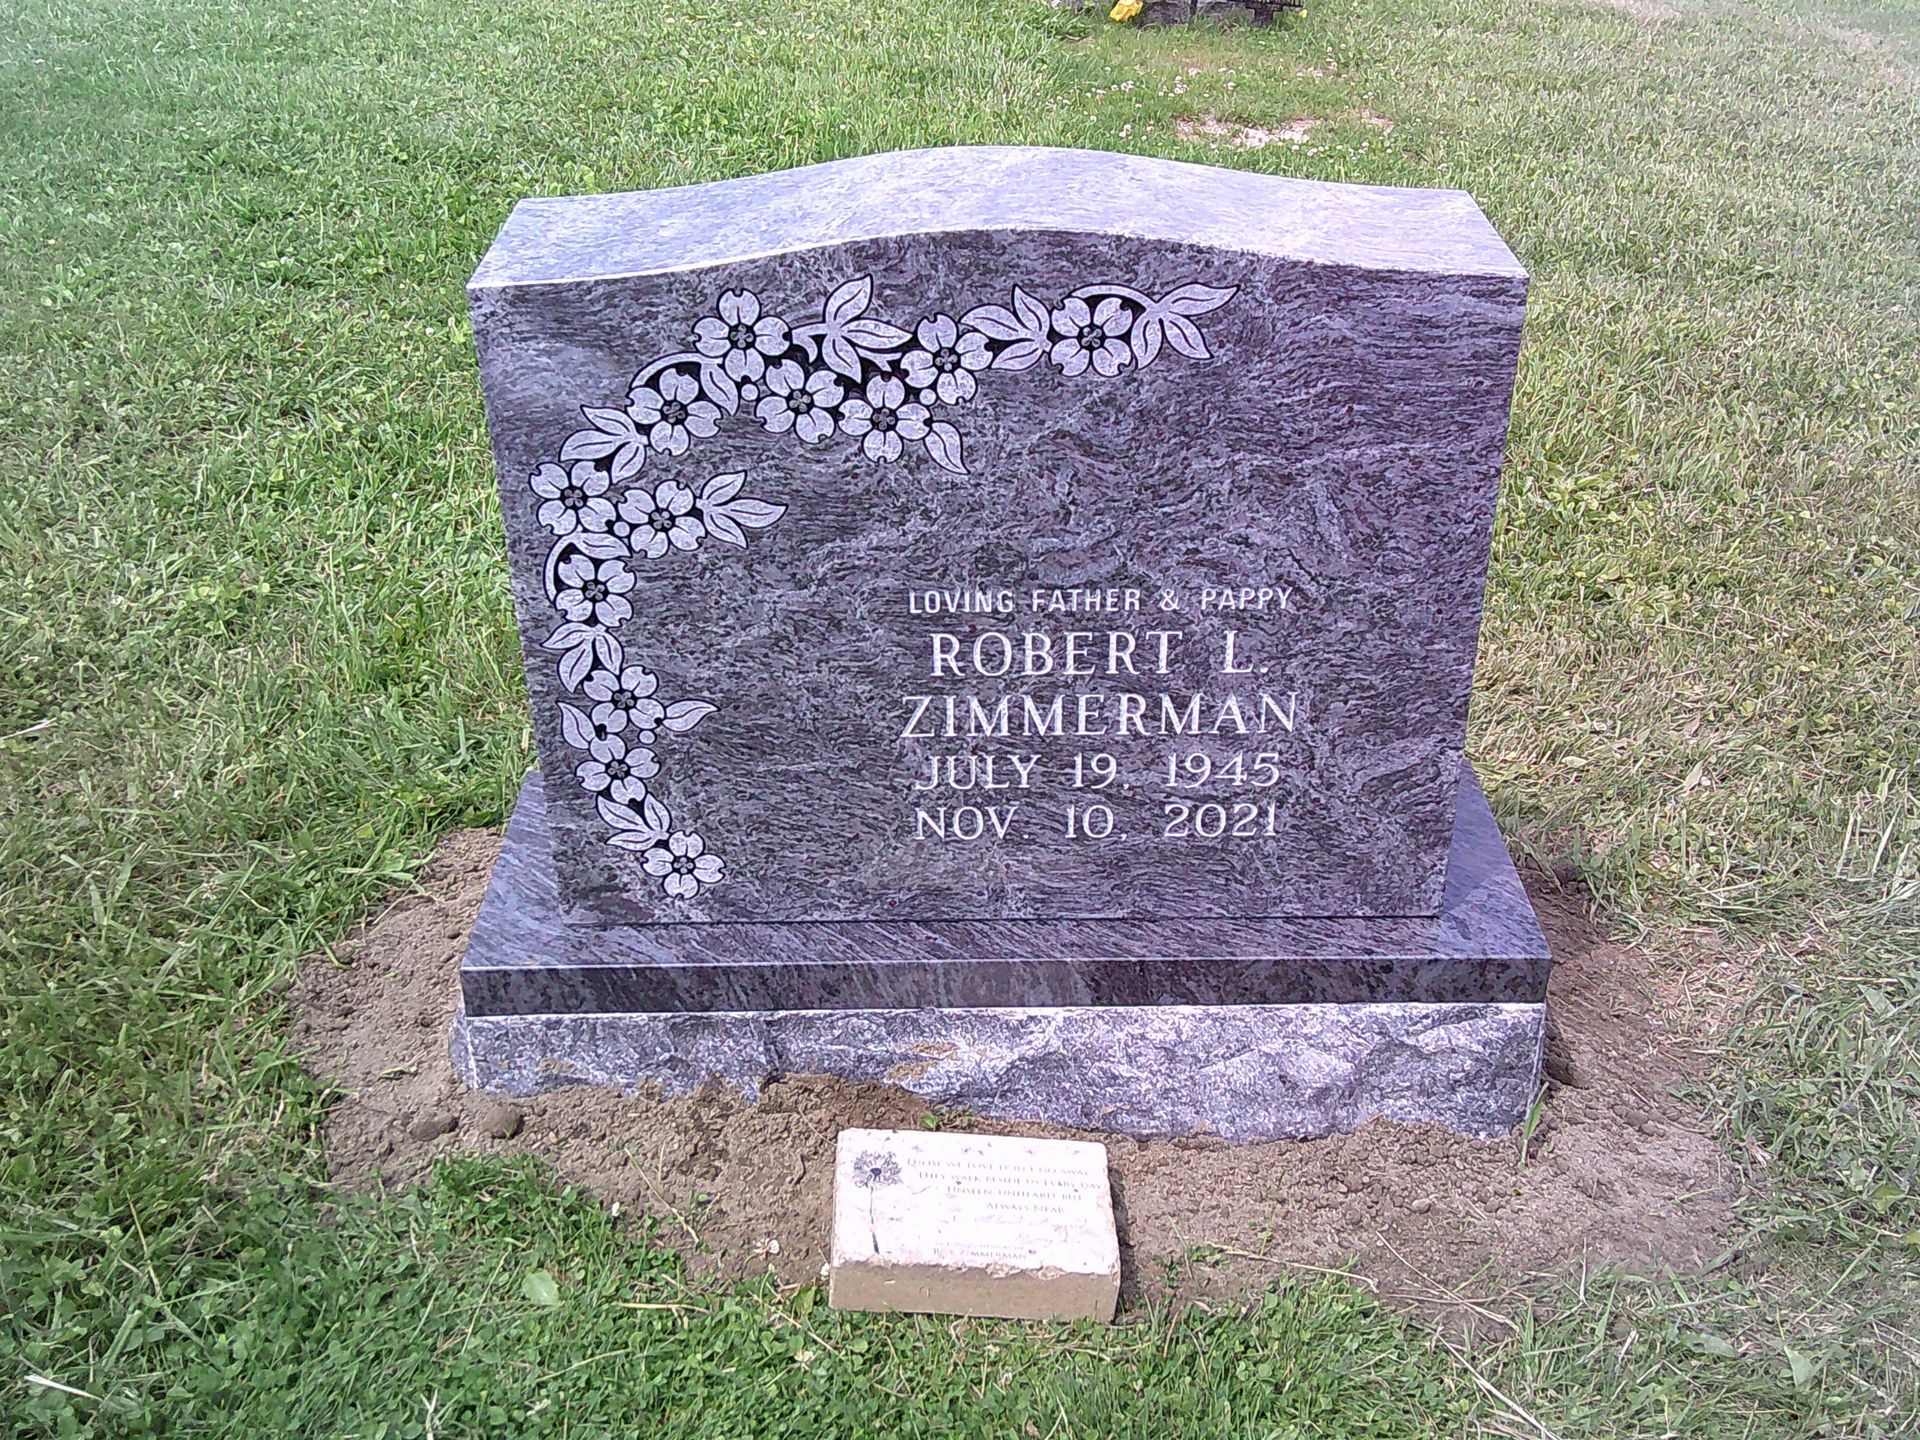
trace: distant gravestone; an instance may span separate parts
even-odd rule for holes
[[[1310,1134],[1388,1112],[1487,1131],[1515,1123],[1536,1086],[1548,953],[1461,750],[1526,277],[1468,196],[1315,184],[1107,154],[961,148],[882,156],[676,191],[522,202],[473,279],[471,296],[541,763],[522,798],[463,967],[457,1051],[471,1082],[517,1092],[566,1079],[688,1088],[715,1074],[747,1089],[783,1069],[883,1078],[978,1109],[1138,1130]]]
[[[850,1128],[838,1136],[829,1281],[829,1303],[843,1309],[945,1313],[1024,1319],[1112,1319],[1119,1298],[1120,1258],[1104,1147],[1090,1142]]]

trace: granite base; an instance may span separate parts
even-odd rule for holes
[[[457,1070],[472,1087],[520,1096],[575,1083],[684,1095],[715,1079],[754,1099],[765,1080],[787,1074],[820,1074],[895,1084],[937,1105],[995,1118],[1034,1120],[1149,1137],[1208,1132],[1239,1141],[1345,1132],[1376,1116],[1433,1123],[1479,1137],[1504,1133],[1522,1121],[1538,1090],[1545,1021],[1544,1004],[1366,1004],[1152,1006],[562,1015],[456,1018],[452,1047]]]
[[[1471,769],[1463,771],[1442,913],[1418,918],[1343,917],[1096,922],[714,924],[592,927],[570,923],[554,879],[543,792],[537,774],[523,790],[461,966],[462,998],[451,1045],[460,1075],[474,1087],[520,1096],[575,1083],[686,1094],[715,1079],[753,1098],[767,1078],[806,1072],[897,1084],[937,1104],[998,1118],[1031,1119],[1146,1136],[1207,1131],[1237,1140],[1329,1134],[1381,1115],[1488,1136],[1519,1124],[1538,1091],[1550,952]]]
[[[1546,996],[1551,954],[1471,767],[1462,767],[1440,913],[1413,917],[1346,916],[1210,917],[1104,920],[898,921],[596,925],[578,922],[560,895],[551,856],[556,838],[538,771],[524,785],[459,971],[466,1013],[477,1016],[1017,1008],[1405,1003],[1540,1003]]]

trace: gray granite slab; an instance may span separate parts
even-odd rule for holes
[[[881,156],[684,190],[523,202],[474,277],[471,296],[562,903],[572,919],[686,923],[1438,915],[1441,911],[1485,569],[1526,277],[1468,196],[1326,185],[1102,153],[962,148]]]
[[[456,1067],[469,1085],[517,1096],[577,1083],[685,1094],[715,1079],[753,1098],[767,1080],[790,1074],[827,1074],[899,1085],[933,1103],[996,1118],[1027,1119],[1150,1137],[1208,1132],[1239,1141],[1345,1132],[1376,1116],[1431,1123],[1485,1137],[1520,1124],[1538,1092],[1546,1007],[1538,1004],[1366,1004],[1360,1005],[1096,1007],[1033,1009],[916,1010],[459,1018],[452,1041]]]
[[[1446,275],[1463,272],[1524,282],[1526,272],[1468,193],[1459,190],[1369,186],[1282,177],[1133,155],[1054,148],[964,146],[886,153],[664,191],[530,198],[518,203],[471,279],[473,289],[573,283],[585,278],[643,276],[902,235],[1016,231],[1081,233],[1219,249],[1325,265]]]
[[[1445,905],[1435,918],[1190,918],[1112,921],[846,922],[585,927],[568,924],[557,894],[541,780],[531,776],[516,808],[460,970],[463,1004],[474,1017],[545,1013],[1187,1004],[1216,1005],[1394,1001],[1536,1003],[1544,1000],[1550,963],[1548,947],[1479,786],[1468,769],[1461,782]]]

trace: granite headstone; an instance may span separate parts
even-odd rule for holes
[[[1467,195],[1318,184],[1109,154],[1029,149],[957,149],[878,156],[681,190],[522,202],[469,287],[541,764],[522,796],[465,963],[456,1050],[471,1082],[518,1092],[565,1080],[689,1087],[714,1074],[746,1089],[785,1069],[884,1077],[981,1110],[1155,1131],[1310,1133],[1393,1112],[1485,1131],[1514,1123],[1536,1083],[1548,952],[1461,749],[1526,284],[1524,272]]]

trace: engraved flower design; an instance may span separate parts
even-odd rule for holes
[[[922,392],[931,389],[942,404],[957,404],[973,398],[977,388],[973,372],[987,369],[993,361],[986,336],[975,329],[962,334],[953,318],[942,314],[921,321],[915,331],[920,348],[906,352],[903,361],[908,384]]]
[[[759,298],[749,291],[726,291],[718,298],[717,315],[702,318],[694,327],[698,352],[713,359],[722,359],[725,372],[735,380],[760,380],[766,371],[768,359],[780,356],[790,345],[789,325],[777,317],[762,315]]]
[[[696,833],[680,832],[668,836],[666,845],[647,850],[642,866],[649,875],[662,878],[665,893],[676,898],[692,898],[702,886],[714,884],[722,878],[723,865],[719,857],[705,853],[701,837]]]
[[[665,715],[664,706],[654,697],[658,689],[658,677],[643,667],[631,664],[617,672],[604,669],[594,671],[582,686],[583,693],[596,702],[590,714],[591,723],[602,732],[615,735],[632,727],[639,744],[653,744],[656,728]]]
[[[585,554],[576,554],[561,562],[558,568],[559,587],[554,603],[571,621],[609,626],[621,623],[632,616],[632,606],[624,596],[633,589],[636,580],[619,559],[597,561]]]
[[[703,482],[634,485],[651,451],[679,457],[732,420],[753,419],[770,434],[791,434],[808,446],[843,432],[872,460],[897,462],[911,442],[944,472],[969,475],[960,429],[928,408],[974,399],[980,374],[1025,371],[1046,359],[1069,377],[1149,366],[1166,350],[1200,361],[1213,358],[1196,320],[1230,301],[1239,287],[1188,282],[1157,296],[1113,280],[1089,284],[1054,302],[1012,287],[1011,305],[982,304],[955,316],[934,312],[904,328],[873,313],[874,277],[857,274],[837,286],[797,325],[763,313],[759,297],[745,290],[724,291],[694,326],[696,353],[663,354],[633,374],[624,404],[580,407],[583,424],[529,478],[540,524],[554,534],[544,570],[544,592],[563,620],[538,644],[556,657],[561,738],[583,761],[576,772],[606,830],[603,843],[635,854],[671,897],[687,898],[722,879],[723,865],[644,783],[658,773],[655,743],[690,731],[719,707],[692,696],[665,702],[653,672],[631,664],[618,629],[634,612],[628,556],[659,559],[671,552],[748,546],[751,533],[774,525],[789,507],[744,492],[745,471],[713,474]]]
[[[899,459],[903,452],[903,441],[924,439],[928,433],[929,410],[924,404],[907,401],[904,383],[892,375],[880,374],[867,381],[864,398],[857,396],[845,400],[840,410],[840,428],[846,435],[863,436],[862,449],[869,459],[891,462]]]
[[[784,360],[766,370],[765,381],[769,394],[759,402],[755,412],[770,433],[783,433],[791,429],[803,443],[816,444],[833,433],[835,426],[833,408],[842,403],[846,392],[838,378],[830,371],[819,371],[809,376],[793,360]]]
[[[632,489],[621,501],[619,511],[622,520],[630,525],[629,544],[636,555],[657,559],[670,549],[694,550],[707,531],[695,514],[695,496],[689,488],[674,481],[665,481],[649,491],[643,487]]]
[[[1129,361],[1132,353],[1122,338],[1132,325],[1133,316],[1119,298],[1102,298],[1096,307],[1090,307],[1085,299],[1070,295],[1051,315],[1052,330],[1059,337],[1051,348],[1049,358],[1067,377],[1078,376],[1091,367],[1101,376],[1114,377]]]
[[[646,793],[644,781],[658,773],[659,768],[652,750],[642,747],[628,747],[620,737],[615,736],[595,748],[606,752],[578,765],[576,773],[585,789],[620,803],[625,803],[643,798]]]
[[[665,370],[657,378],[657,387],[641,385],[630,392],[628,412],[637,424],[648,428],[648,441],[655,450],[674,455],[685,454],[693,437],[707,438],[716,435],[721,414],[719,407],[700,397],[700,387],[693,377],[675,370]]]
[[[878,1188],[897,1183],[901,1173],[897,1157],[882,1151],[864,1151],[855,1157],[852,1166],[852,1179],[858,1187],[867,1189]]]
[[[536,515],[539,523],[557,536],[565,536],[580,531],[603,531],[614,517],[614,505],[604,497],[609,485],[608,477],[591,462],[582,460],[567,468],[551,462],[541,464],[529,482],[533,492],[543,500]]]

